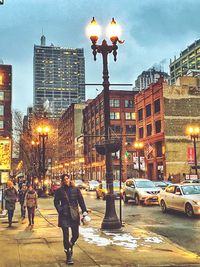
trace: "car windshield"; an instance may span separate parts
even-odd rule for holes
[[[168,185],[164,182],[156,181],[153,183],[158,187],[166,187]]]
[[[113,181],[113,186],[117,188],[118,186],[119,188],[119,181]]]
[[[156,187],[154,183],[151,181],[146,181],[142,180],[144,181],[136,181],[135,184],[136,182],[136,187],[141,188],[155,188]]]
[[[182,186],[182,190],[184,195],[187,195],[200,194],[200,185],[184,185],[186,186]]]

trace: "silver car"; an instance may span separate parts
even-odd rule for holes
[[[196,214],[200,214],[200,184],[189,183],[187,184],[176,184],[170,185],[164,190],[166,191],[161,191],[159,195],[159,203],[161,207],[162,212],[164,213],[169,209],[185,212],[185,214],[189,217],[191,217]]]
[[[158,204],[158,194],[161,190],[160,188],[155,186],[155,185],[152,181],[148,179],[136,178],[130,178],[132,179],[127,179],[124,185],[123,192],[123,197],[124,203],[128,203],[128,200],[135,200],[136,205],[143,204],[141,203],[148,204]]]

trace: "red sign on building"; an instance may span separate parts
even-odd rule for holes
[[[194,164],[194,148],[192,147],[188,147],[188,163],[190,164]]]

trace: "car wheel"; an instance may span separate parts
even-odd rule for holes
[[[126,203],[128,203],[128,199],[125,193],[124,193],[122,197],[123,198],[123,202]]]
[[[138,205],[140,204],[140,200],[138,195],[136,193],[135,198],[135,204]]]
[[[188,217],[192,217],[194,214],[193,208],[191,204],[189,203],[187,203],[185,207],[185,212]]]
[[[167,212],[167,209],[166,204],[164,200],[161,200],[160,204],[162,212],[165,213]]]

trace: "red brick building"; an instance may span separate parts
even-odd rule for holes
[[[12,116],[11,112],[12,94],[12,67],[13,66],[9,65],[0,64],[0,136],[6,137],[10,137],[11,139],[12,133]]]
[[[133,144],[135,140],[136,130],[134,95],[138,92],[134,91],[110,90],[110,114],[111,134],[113,138],[118,138],[122,140],[122,177],[124,181],[128,177],[132,177],[134,172],[133,165]],[[85,166],[85,175],[87,180],[91,179],[102,180],[105,176],[105,156],[101,155],[96,152],[95,145],[100,142],[104,139],[104,114],[103,91],[94,99],[88,105],[83,111],[84,144]],[[119,152],[112,155],[113,163],[113,173],[115,179],[119,179],[120,173],[120,157]]]
[[[147,178],[154,180],[163,179],[163,174],[165,166],[164,141],[164,112],[163,89],[163,80],[162,78],[156,83],[152,84],[147,88],[138,93],[135,97],[135,103],[136,119],[137,131],[136,135],[138,141],[142,141],[144,144],[145,166],[145,173]]]

